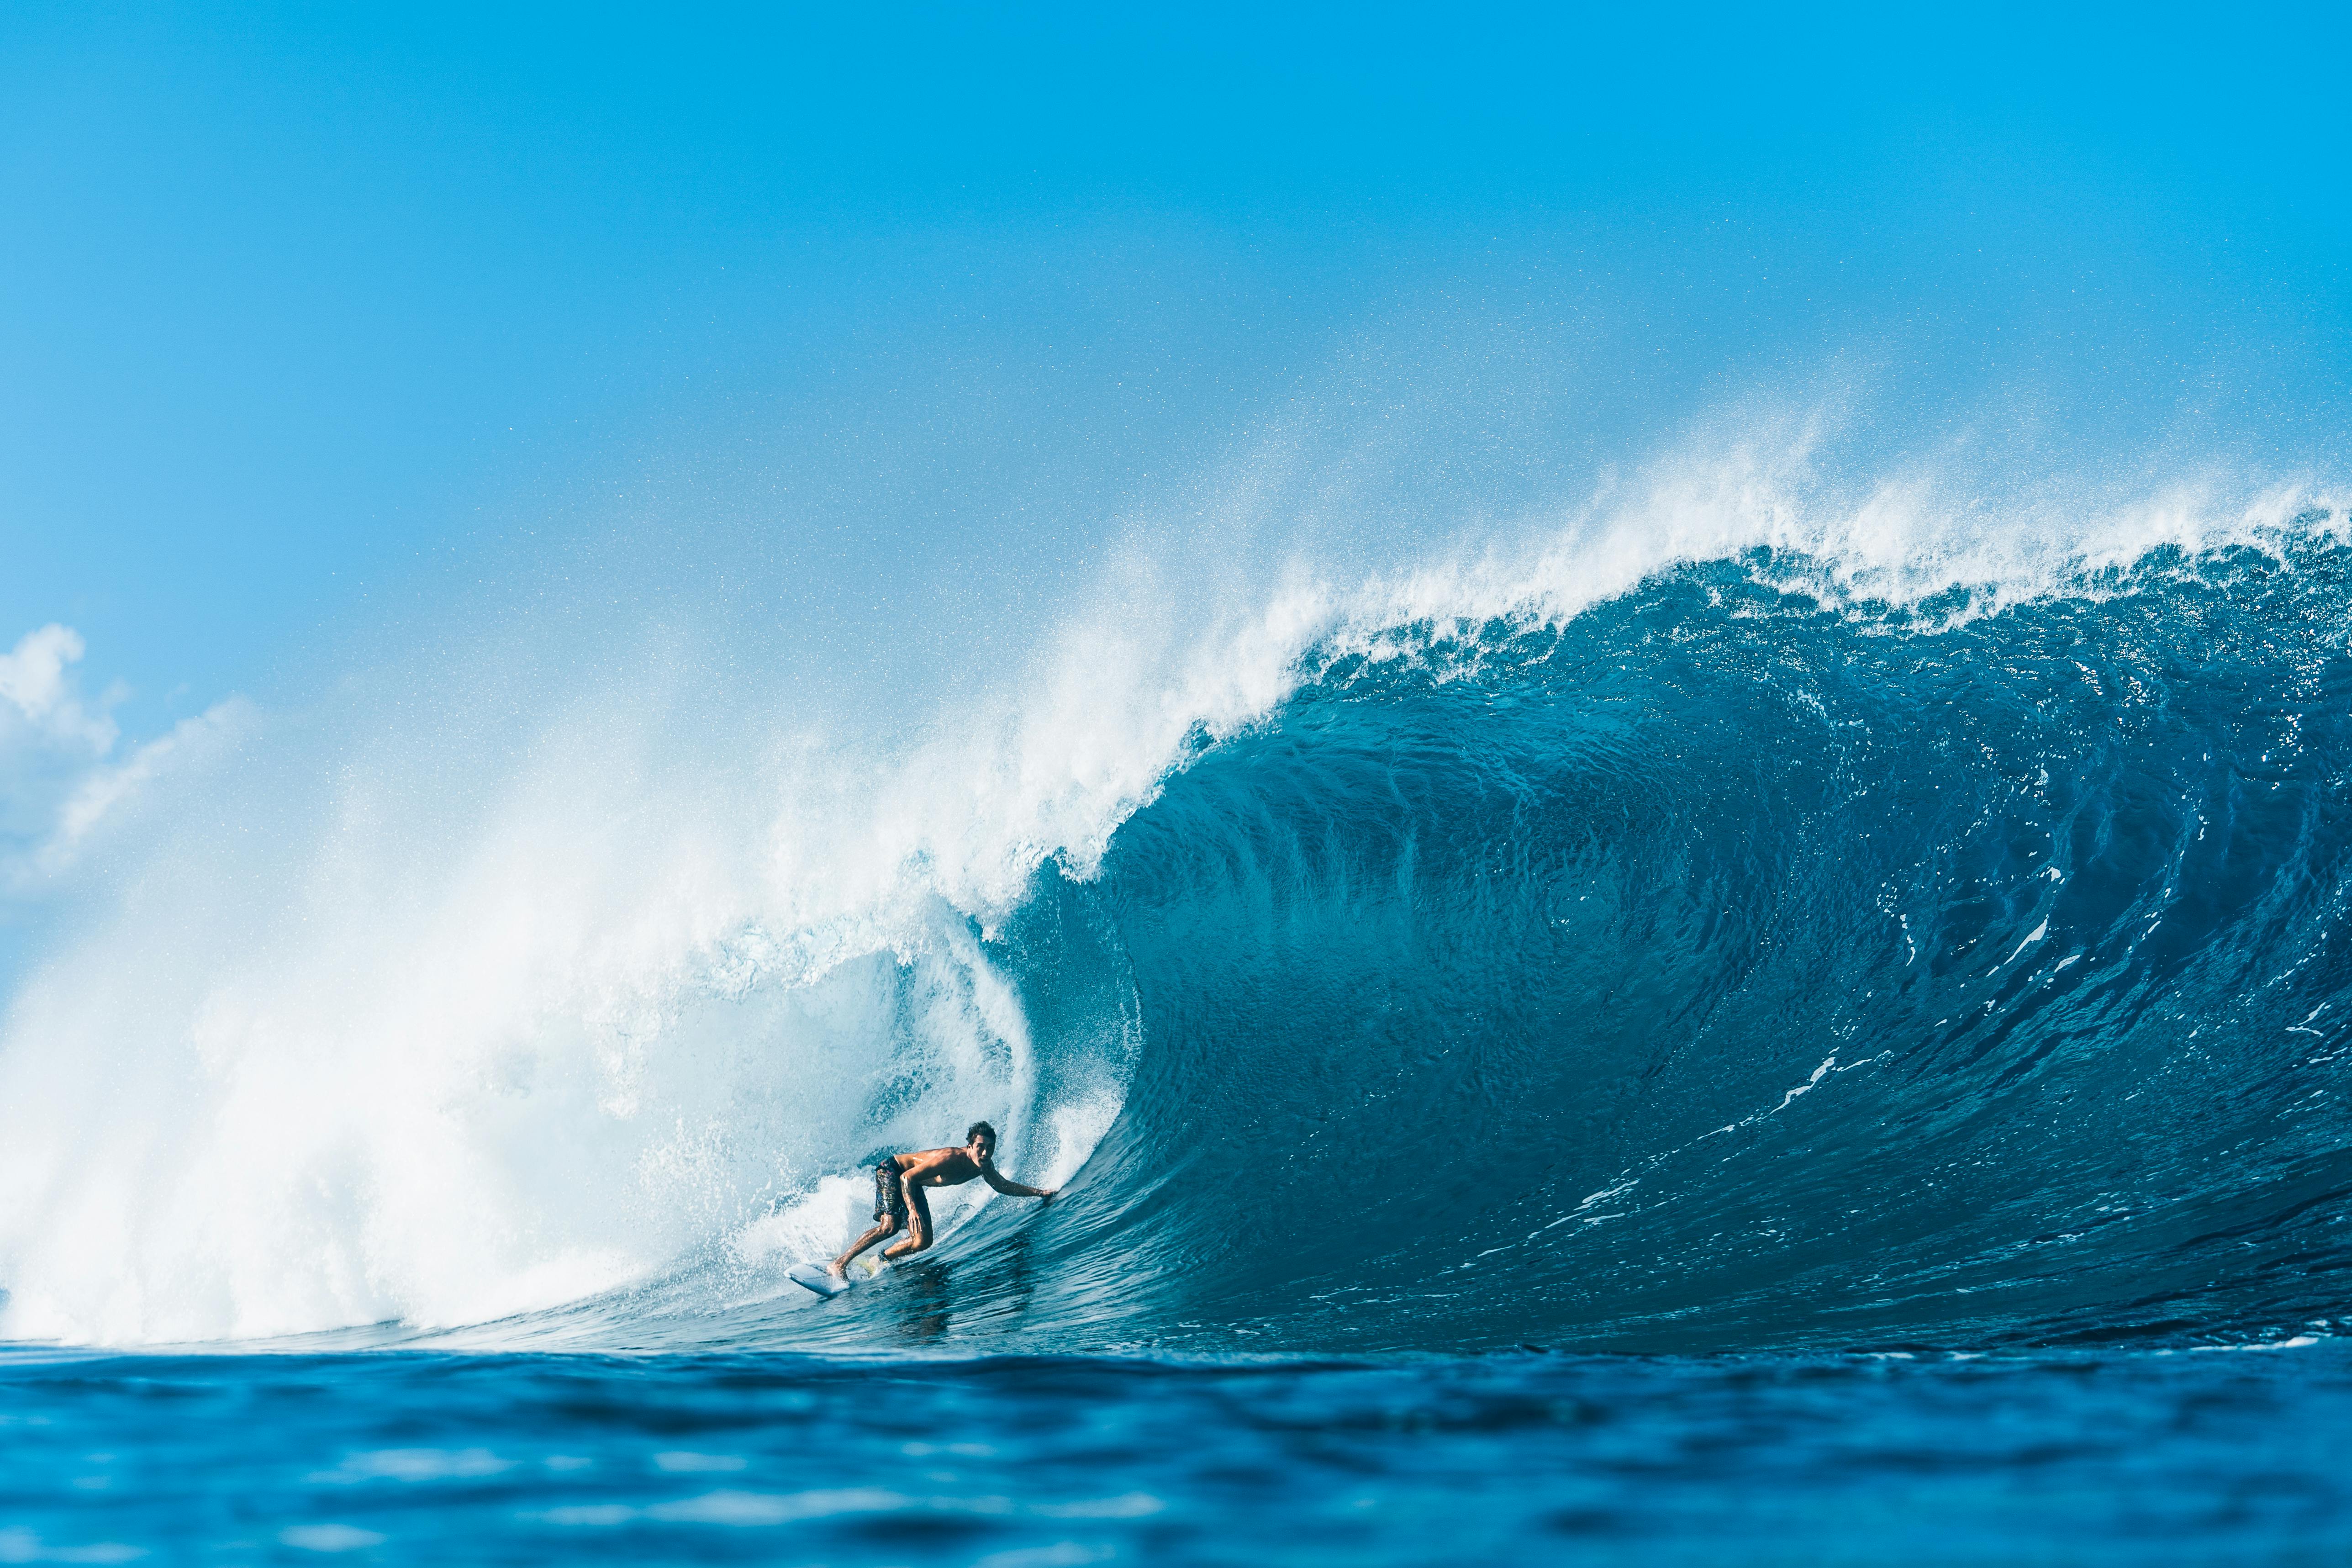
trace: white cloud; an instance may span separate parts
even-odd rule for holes
[[[12,731],[70,751],[87,751],[92,757],[102,756],[113,744],[119,731],[106,710],[115,699],[110,693],[96,714],[86,709],[68,668],[83,658],[85,640],[71,628],[54,623],[26,635],[11,653],[0,657],[0,746],[17,737]]]
[[[243,727],[251,709],[239,699],[229,700],[117,757],[121,731],[111,710],[129,694],[119,683],[92,698],[81,689],[75,668],[86,651],[85,640],[73,628],[54,623],[26,634],[0,660],[0,891],[30,892],[71,867],[101,825],[163,776]]]

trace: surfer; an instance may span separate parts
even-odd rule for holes
[[[1004,1195],[1050,1200],[1058,1189],[1039,1189],[1011,1181],[1000,1173],[992,1163],[998,1135],[985,1121],[971,1124],[966,1145],[886,1156],[874,1169],[876,1187],[875,1225],[827,1268],[834,1279],[845,1279],[847,1265],[863,1251],[906,1227],[910,1234],[885,1248],[882,1256],[889,1260],[922,1250],[932,1245],[932,1223],[923,1188],[961,1184],[978,1177]]]

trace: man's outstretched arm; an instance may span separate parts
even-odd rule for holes
[[[1011,1196],[1051,1199],[1058,1189],[1041,1189],[1011,1181],[1001,1174],[991,1162],[981,1166],[982,1175],[990,1186],[999,1193]]]

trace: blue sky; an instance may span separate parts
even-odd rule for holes
[[[2242,364],[2298,441],[2324,440],[2344,405],[2352,207],[2341,8],[1823,10],[1447,7],[899,7],[845,21],[843,8],[16,5],[0,27],[0,650],[54,622],[84,650],[16,722],[17,808],[245,693],[265,706],[315,700],[355,636],[396,643],[415,616],[633,516],[654,574],[726,573],[753,540],[774,574],[824,580],[852,639],[923,582],[958,575],[1019,592],[1004,562],[1081,554],[1089,529],[1268,418],[1337,355],[1422,353],[1398,301],[1427,304],[1426,340],[1496,319],[1605,294],[1615,343],[1659,366],[1587,413],[1670,403],[1743,355],[1907,343],[1989,378],[2030,373],[2131,390]]]

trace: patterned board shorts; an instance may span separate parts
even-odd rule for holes
[[[876,1198],[872,1218],[878,1223],[887,1217],[904,1225],[908,1219],[907,1196],[899,1170],[894,1159],[887,1159],[875,1166]]]

